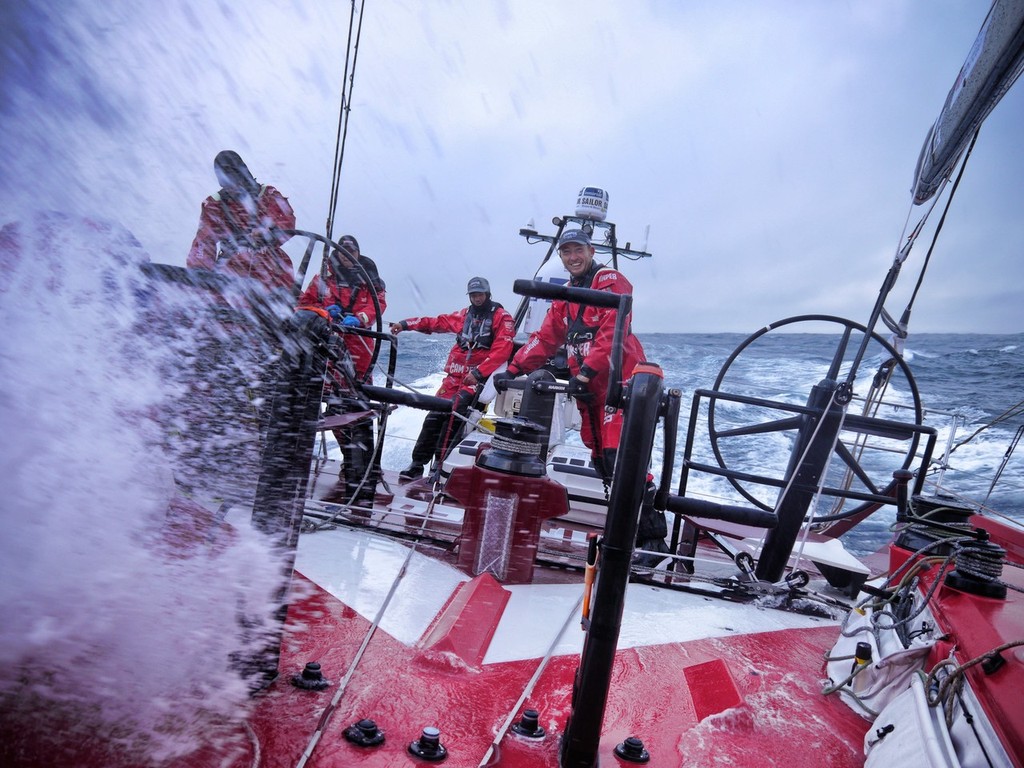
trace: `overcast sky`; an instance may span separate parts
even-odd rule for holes
[[[620,240],[652,251],[654,258],[625,267],[635,286],[634,327],[641,332],[750,331],[790,315],[815,312],[866,320],[907,223],[921,216],[909,193],[918,152],[986,15],[987,3],[944,0],[850,0],[846,2],[638,2],[531,0],[366,0],[335,232],[355,234],[388,283],[388,320],[449,311],[465,304],[465,280],[478,273],[490,279],[495,298],[513,307],[512,280],[532,275],[544,251],[516,234],[531,218],[543,232],[554,215],[572,213],[580,186],[595,185],[607,189]],[[134,232],[156,261],[183,264],[196,227],[201,200],[217,188],[211,162],[219,149],[237,149],[260,181],[275,185],[290,199],[302,229],[325,231],[349,13],[348,3],[266,0],[161,3],[5,0],[0,12],[0,224],[19,219],[38,206],[117,219]],[[1024,86],[1015,88],[986,124],[939,241],[911,322],[912,331],[1024,332],[1024,227],[1020,138],[1024,117]],[[906,266],[898,294],[908,295],[930,242],[921,239]],[[897,298],[889,307],[898,315],[906,298]]]

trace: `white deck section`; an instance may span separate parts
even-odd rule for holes
[[[380,622],[381,629],[407,645],[412,645],[419,639],[459,583],[468,580],[468,575],[423,555],[415,554],[409,563],[407,571],[398,579],[409,552],[409,546],[371,532],[346,529],[337,529],[300,535],[296,570],[371,622],[375,619],[397,580],[398,584]]]
[[[619,646],[623,648],[786,629],[836,625],[832,621],[637,584],[629,584]],[[408,556],[410,546],[367,531],[341,529],[301,535],[297,571],[372,622],[379,613]],[[584,635],[576,606],[583,589],[581,574],[579,584],[515,585],[505,587],[512,594],[483,662],[492,663],[542,657],[552,651],[556,655],[581,653]],[[469,577],[460,571],[416,552],[409,563],[380,622],[380,628],[408,646],[418,641],[457,585]],[[572,613],[568,628],[556,645],[555,638]]]
[[[617,648],[627,648],[795,628],[835,626],[838,622],[744,604],[734,603],[684,592],[667,590],[641,584],[628,584],[623,620]],[[582,583],[578,585],[513,585],[506,588],[513,594],[484,660],[488,663],[542,657],[548,653],[566,619],[582,592]],[[581,653],[584,636],[576,611],[569,627],[554,649],[554,655]]]
[[[870,570],[847,550],[839,539],[819,540],[815,541],[798,538],[789,559],[789,565],[795,567],[799,557],[859,574],[869,575]],[[749,526],[712,520],[695,516],[688,516],[691,522],[701,528],[725,537],[727,543],[746,552],[756,559],[760,556],[766,531]]]

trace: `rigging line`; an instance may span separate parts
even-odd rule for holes
[[[939,187],[939,194],[934,195],[926,211],[922,215],[908,235],[907,229],[913,210],[913,204],[909,209],[906,216],[900,238],[901,243],[905,240],[904,244],[897,249],[896,255],[896,259],[901,265],[908,258],[911,250],[941,196],[941,191],[942,187]],[[948,181],[944,180],[943,185]]]
[[[351,0],[351,7],[341,96],[339,108],[339,117],[332,173],[332,186],[330,196],[326,232],[328,238],[332,237],[334,220],[337,212],[341,173],[348,130],[348,121],[351,108],[351,97],[354,86],[355,74],[365,1],[361,0],[358,15],[358,26],[354,24],[356,12],[355,0]],[[352,38],[354,26],[356,26],[354,46]],[[351,73],[348,69],[351,60]]]
[[[966,444],[971,441],[981,433],[990,428],[1024,412],[1024,400],[1021,400],[998,416],[990,420],[984,424],[967,437],[960,441],[950,450],[950,454],[961,446]]]
[[[811,532],[814,515],[811,511],[810,518],[803,523],[801,527],[802,532],[791,572],[795,572],[799,567],[808,538]],[[839,424],[830,447],[829,456],[832,457],[835,452],[848,410],[848,406],[843,406]],[[815,493],[812,499],[811,505],[816,506],[820,503],[822,492],[828,473],[828,464],[821,473]],[[812,436],[800,462],[801,467],[814,440]],[[815,430],[815,435],[824,423],[827,409],[823,413],[819,423]],[[833,392],[829,407],[835,402],[835,392]],[[797,474],[795,470],[789,485]],[[776,506],[776,515],[778,515],[778,509],[781,504]]]
[[[340,176],[340,159],[342,147],[342,132],[347,112],[347,103],[346,87],[349,77],[349,69],[351,49],[351,41],[355,8],[354,0],[352,0],[342,81],[338,123],[334,156],[332,163],[332,170],[331,185],[326,226],[326,232],[328,239],[332,237],[334,213],[336,209]]]
[[[940,199],[945,186],[949,181],[948,176],[939,182],[927,208],[909,234],[907,234],[907,229],[914,207],[913,203],[908,210],[899,241],[904,243],[897,250],[891,270],[896,270],[897,277],[902,266],[909,257],[910,253],[932,212]],[[902,329],[885,308],[884,304],[885,296],[880,298],[879,316],[896,338],[905,338],[906,334],[905,325]],[[886,296],[893,286],[891,283],[886,291]],[[893,276],[893,285],[896,280]]]
[[[824,425],[828,411],[836,402],[837,389],[831,393],[828,404],[823,407],[821,415],[816,424],[799,460],[795,466],[802,466],[819,432]],[[798,474],[794,471],[781,491],[773,511],[778,516],[781,507],[792,487]],[[834,452],[839,433],[842,431],[847,413],[848,406],[843,404],[840,420],[829,456]],[[814,502],[818,501],[827,473],[827,465],[820,478],[814,497]],[[800,527],[808,529],[803,535],[805,540],[814,516],[812,512],[810,521],[806,518]],[[768,530],[761,537],[762,548],[767,537]],[[793,568],[799,563],[800,557],[799,553]]]
[[[937,241],[966,168],[969,159],[972,153],[980,132],[980,127],[975,132],[965,154],[955,181],[946,200],[946,204],[932,237],[932,241],[924,259],[917,281],[902,316],[901,321],[904,327],[908,324],[912,308],[922,284],[927,269]]]
[[[911,251],[931,214],[941,197],[941,193],[949,179],[943,181],[936,194],[932,197],[927,209],[922,215],[909,235],[906,235],[906,241],[902,247],[898,249],[894,261],[894,267],[901,267],[909,257]],[[906,338],[906,328],[900,328],[898,323],[894,320],[885,308],[883,299],[883,305],[880,310],[880,317],[896,338]],[[904,223],[904,229],[900,239],[906,234],[906,228],[914,206],[911,206]]]
[[[898,323],[891,317],[885,308],[883,299],[879,316],[895,337],[894,343],[901,358],[903,351],[902,346],[897,346],[895,339],[905,339],[913,306],[922,284],[940,234],[980,132],[980,127],[975,132],[965,153],[955,180],[947,197],[945,206],[932,236],[932,240],[924,259],[911,295]],[[908,258],[911,249],[938,201],[940,194],[932,198],[932,203],[908,237],[907,241],[897,254],[897,261],[901,264]],[[891,367],[886,376],[885,385],[870,393],[865,404],[865,412],[868,405],[876,395],[879,404],[888,387],[888,380],[893,372]],[[876,377],[883,372],[881,366]],[[948,176],[942,183],[948,182]]]
[[[1018,428],[1007,449],[993,478],[987,493],[982,502],[982,507],[987,503],[1007,464],[1018,444],[1024,431],[1024,423],[1018,427]]]
[[[564,622],[522,693],[498,731],[484,756],[479,763],[478,768],[486,768],[492,756],[507,732],[520,709],[530,695],[569,626],[573,622],[582,603],[583,597],[582,592],[569,612]]]
[[[877,417],[888,389],[895,366],[890,366],[884,370],[880,367],[865,398],[861,415],[868,417]],[[860,462],[867,448],[869,438],[867,433],[858,433],[851,448],[850,453]],[[856,475],[852,467],[847,467],[842,481],[838,487],[848,490],[852,487]],[[828,515],[838,514],[847,501],[841,497],[837,497],[833,503]],[[884,371],[884,378],[880,376]]]

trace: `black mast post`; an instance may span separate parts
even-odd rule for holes
[[[566,768],[592,768],[598,765],[598,747],[621,624],[640,507],[643,500],[655,433],[663,397],[663,377],[658,367],[648,363],[643,370],[633,375],[628,386],[619,456],[630,458],[616,462],[600,556],[601,564],[597,579],[591,619],[574,685],[571,710],[561,745],[561,767]]]

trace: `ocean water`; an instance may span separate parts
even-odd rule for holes
[[[1020,412],[1003,421],[998,420],[1024,400],[1024,334],[995,335],[923,334],[908,337],[904,352],[907,373],[897,367],[876,417],[935,428],[937,435],[924,493],[936,493],[935,482],[941,481],[941,492],[987,500],[986,509],[1024,521],[1024,445],[1011,455],[994,490],[989,488],[1024,417]],[[785,403],[804,404],[812,387],[829,373],[829,365],[836,357],[844,328],[828,321],[806,321],[763,333],[751,342],[746,334],[640,334],[648,359],[663,367],[666,387],[681,390],[681,408],[673,466],[673,490],[677,489],[688,422],[696,391],[717,388],[730,393]],[[781,477],[792,453],[792,438],[781,432],[735,442],[719,437],[717,455],[707,436],[708,408],[705,399],[698,406],[694,459],[739,470],[754,468]],[[396,380],[411,388],[431,392],[438,383],[453,337],[401,333]],[[889,540],[895,509],[886,507],[842,537],[851,550],[864,554],[875,550]],[[396,468],[408,460],[406,441],[413,439],[422,415],[401,407],[393,416],[388,434],[396,438],[384,456],[385,467]],[[854,378],[854,400],[849,411],[859,412],[879,366],[890,354],[873,337],[864,350]],[[909,459],[906,441],[890,441],[863,462],[880,488]],[[715,409],[714,420],[717,430],[769,421],[780,413],[723,402]],[[743,493],[717,478],[691,476],[688,493],[746,503]],[[846,379],[864,336],[855,330],[837,368],[840,379]],[[745,491],[770,507],[778,491],[743,487]],[[659,474],[665,462],[661,430],[654,449],[654,473]]]

